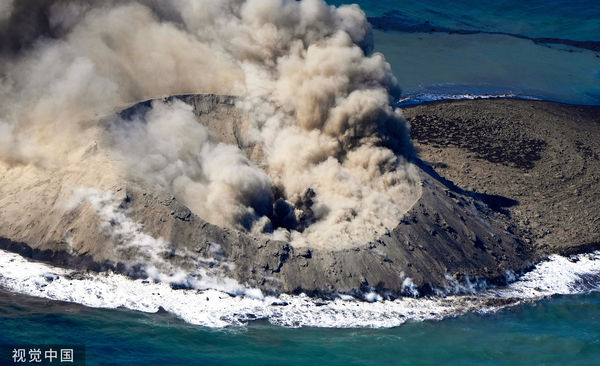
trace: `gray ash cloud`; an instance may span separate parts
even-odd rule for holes
[[[412,151],[406,120],[390,104],[399,94],[398,83],[383,55],[371,52],[371,30],[364,13],[356,5],[333,7],[320,0],[288,1],[273,0],[73,1],[19,1],[0,3],[2,35],[0,42],[0,159],[7,167],[30,166],[55,172],[70,169],[86,169],[90,141],[96,141],[121,163],[118,168],[171,192],[195,213],[215,223],[257,233],[274,231],[271,235],[299,245],[331,246],[363,242],[392,228],[419,195],[417,174],[410,162]],[[151,119],[129,123],[113,123],[110,128],[97,121],[139,101],[173,95],[210,93],[240,96],[236,106],[250,117],[246,138],[253,142],[261,158],[251,157],[235,147],[218,141],[202,126],[195,123],[189,107],[182,103],[154,104]],[[275,186],[281,193],[280,201],[274,196]]]

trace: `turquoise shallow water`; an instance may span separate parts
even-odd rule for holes
[[[361,0],[357,2],[366,13],[374,27],[374,49],[383,53],[391,64],[406,97],[418,95],[430,99],[452,95],[501,95],[506,94],[576,104],[600,104],[600,16],[600,1],[533,0],[529,1],[505,0],[490,2],[467,0],[450,1],[428,0],[421,1]],[[597,43],[574,48],[559,42],[590,41]],[[530,38],[556,38],[562,41],[535,42]],[[339,5],[347,1],[330,1],[331,4]],[[484,32],[475,34],[461,34],[474,31]],[[426,24],[425,29],[418,28]]]
[[[507,36],[484,34],[462,35],[442,33],[416,33],[384,32],[375,30],[374,34],[376,49],[385,55],[402,87],[404,95],[425,94],[437,95],[454,94],[509,94],[576,104],[600,104],[600,60],[591,50],[580,50],[571,53],[558,48],[537,45],[527,40]]]
[[[436,322],[409,323],[397,328],[387,329],[323,329],[307,328],[295,329],[276,327],[260,322],[244,327],[221,329],[212,329],[188,325],[168,314],[147,314],[121,310],[103,310],[15,295],[0,294],[0,344],[25,343],[61,344],[70,343],[82,343],[86,345],[87,365],[146,365],[151,364],[174,365],[307,365],[313,364],[344,365],[594,365],[600,364],[600,294],[562,297],[521,306],[489,315],[472,314]],[[9,359],[10,355],[2,355],[3,359]]]
[[[432,24],[448,28],[457,29],[479,30],[512,33],[533,37],[547,37],[564,38],[576,40],[600,40],[600,2],[593,0],[497,0],[493,1],[461,0],[446,1],[442,0],[358,0],[351,2],[344,0],[327,0],[329,4],[338,5],[350,3],[357,3],[370,16],[380,16],[392,11],[399,11],[408,18],[416,20],[428,21]]]

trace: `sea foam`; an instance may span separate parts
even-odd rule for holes
[[[535,97],[512,93],[488,94],[478,94],[464,93],[460,94],[444,93],[417,93],[415,94],[400,98],[396,103],[396,107],[400,107],[400,108],[413,106],[443,101],[472,100],[497,99],[509,99],[532,100],[542,100]]]
[[[134,280],[119,274],[79,272],[32,261],[13,253],[0,250],[0,286],[17,293],[57,300],[77,303],[95,308],[125,308],[145,312],[156,312],[162,309],[174,314],[189,323],[209,327],[220,327],[244,325],[255,319],[266,319],[273,324],[290,327],[394,327],[410,321],[438,320],[471,312],[487,313],[528,301],[533,301],[554,295],[580,294],[600,289],[600,252],[568,257],[553,255],[508,286],[480,291],[475,294],[420,298],[402,298],[394,300],[383,300],[375,295],[372,302],[366,302],[345,295],[333,300],[314,299],[305,295],[255,296],[242,295],[234,296],[216,289],[199,290],[173,289],[166,283],[138,279]]]

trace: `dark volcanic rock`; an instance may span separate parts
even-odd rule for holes
[[[532,169],[536,161],[541,159],[541,154],[547,145],[546,141],[534,138],[528,138],[517,132],[510,134],[505,132],[500,134],[495,132],[504,129],[508,123],[518,123],[518,121],[509,122],[501,118],[492,120],[496,123],[491,123],[487,120],[474,118],[466,120],[462,117],[450,118],[440,118],[434,115],[419,114],[411,118],[411,137],[416,140],[425,144],[443,146],[454,146],[466,149],[474,153],[478,157],[494,163],[499,163],[520,168]]]
[[[511,217],[512,226],[519,229],[526,242],[532,242],[538,252],[566,253],[570,254],[589,251],[600,241],[600,107],[574,106],[548,102],[499,99],[433,103],[405,109],[404,113],[412,127],[412,137],[421,158],[436,168],[439,173],[464,188],[473,191],[491,207]],[[489,152],[485,149],[489,146],[494,147]]]
[[[486,279],[490,282],[502,284],[508,271],[525,271],[548,251],[533,234],[564,232],[572,226],[564,214],[574,216],[573,224],[580,224],[588,206],[597,201],[597,194],[589,195],[598,188],[597,133],[593,131],[588,110],[568,109],[558,114],[554,104],[509,101],[487,103],[445,103],[406,110],[420,154],[415,161],[420,170],[423,195],[403,217],[398,217],[398,227],[370,242],[340,250],[294,247],[288,243],[251,235],[207,223],[167,193],[132,180],[104,185],[113,187],[131,220],[141,225],[145,234],[166,240],[172,250],[164,256],[173,263],[192,270],[190,262],[180,253],[195,253],[200,256],[234,264],[224,268],[224,274],[250,286],[255,286],[272,293],[287,292],[326,296],[336,293],[356,293],[374,290],[387,297],[412,294],[416,286],[422,296],[446,287],[455,281]],[[111,254],[115,244],[103,234],[91,209],[82,208],[60,217],[36,218],[22,224],[0,225],[0,237],[6,237],[4,247],[44,260],[100,269],[98,263],[109,263],[111,269],[126,270]],[[235,144],[254,159],[262,153],[244,139],[247,121],[236,108],[234,97],[208,95],[180,97],[193,106],[199,122],[205,124],[222,141]],[[294,204],[308,213],[298,222],[291,221],[289,204],[275,191],[276,205],[275,214],[280,226],[310,225],[311,192]],[[545,201],[544,189],[573,196],[581,210],[558,208],[560,195]],[[63,183],[52,177],[33,187],[51,192]],[[573,115],[588,119],[578,133],[568,133]],[[592,234],[585,238],[585,243],[597,243],[598,226],[587,225]],[[127,119],[134,111],[148,108],[149,103],[143,103],[123,112],[122,116]],[[135,260],[135,252],[121,251],[121,260]],[[538,209],[539,218],[533,219],[533,208],[548,204],[548,209]],[[548,126],[536,119],[538,114],[555,124]],[[44,203],[57,199],[60,188]],[[564,136],[570,136],[573,146],[565,144]],[[549,118],[544,110],[551,110],[555,117]],[[575,243],[572,236],[563,248]],[[549,171],[549,165],[564,167]],[[532,209],[522,214],[524,204]],[[532,174],[544,174],[541,179]],[[10,217],[0,215],[5,222]],[[553,219],[556,226],[547,225]],[[558,152],[562,145],[564,154]]]

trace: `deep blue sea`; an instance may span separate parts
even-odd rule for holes
[[[556,296],[485,314],[470,313],[441,320],[410,321],[398,327],[377,329],[286,328],[272,325],[263,320],[240,326],[218,329],[192,325],[168,313],[145,313],[122,309],[98,309],[0,291],[0,344],[82,344],[86,345],[87,365],[600,365],[600,296],[597,292],[568,296]],[[403,89],[402,105],[438,99],[496,95],[552,100],[576,104],[600,104],[600,0],[564,0],[439,0],[359,0],[359,5],[365,10],[374,27],[374,50],[384,53]],[[1,354],[0,365],[12,365],[11,354]],[[347,1],[329,1],[337,6]]]

